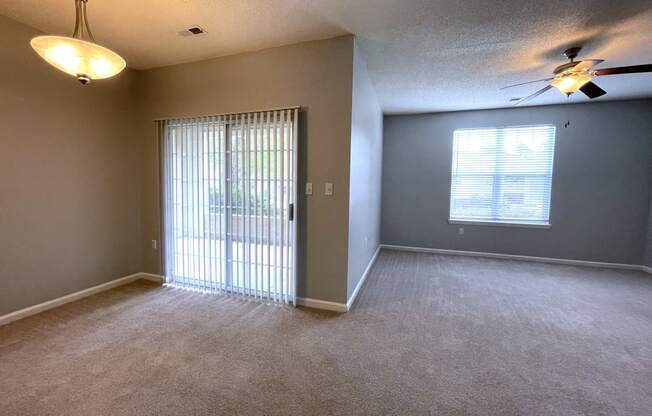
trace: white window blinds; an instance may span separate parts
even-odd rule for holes
[[[555,140],[555,127],[551,125],[537,125],[500,128],[459,129],[454,132],[454,136],[450,212],[450,220],[545,225],[549,224],[549,212]]]

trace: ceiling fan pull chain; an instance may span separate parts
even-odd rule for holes
[[[570,125],[570,102],[571,94],[567,94],[567,106],[566,110],[567,114],[567,119],[565,123],[564,124],[564,128],[568,128]]]

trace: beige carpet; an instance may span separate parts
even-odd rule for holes
[[[138,282],[0,328],[0,415],[13,415],[503,415],[652,415],[652,278],[642,273],[462,257],[383,251],[352,311],[344,315],[260,304],[238,298],[195,293]]]

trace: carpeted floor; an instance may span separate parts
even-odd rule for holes
[[[644,273],[418,253],[382,251],[351,313],[341,315],[319,311],[266,305],[234,297],[200,294],[137,282],[0,328],[0,415],[300,415],[652,415],[652,278]]]

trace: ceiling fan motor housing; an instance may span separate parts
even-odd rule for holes
[[[576,66],[578,62],[570,62],[568,63],[567,63],[560,65],[554,69],[553,74],[555,75],[559,74]]]
[[[577,57],[582,48],[580,47],[573,47],[566,49],[563,53],[564,56],[571,60],[571,62]]]

